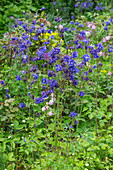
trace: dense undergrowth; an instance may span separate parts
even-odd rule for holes
[[[113,114],[113,47],[112,43],[113,39],[113,28],[112,11],[103,15],[94,14],[90,23],[86,16],[79,17],[75,20],[73,19],[69,22],[64,22],[61,17],[57,15],[51,23],[42,9],[42,14],[28,14],[24,13],[23,17],[15,20],[12,31],[5,34],[1,41],[0,76],[0,157],[0,169],[14,170],[34,169],[45,169],[61,170],[65,169],[82,170],[102,170],[113,170],[113,143],[112,136],[113,122],[112,118]]]

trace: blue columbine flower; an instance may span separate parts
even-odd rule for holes
[[[69,67],[74,66],[75,62],[74,60],[70,60],[69,59],[68,64]]]
[[[18,76],[15,76],[15,80],[20,81],[21,80],[20,75],[16,75]]]
[[[41,83],[43,84],[47,84],[47,78],[42,78]]]
[[[104,30],[108,30],[107,26],[104,26],[103,28]]]
[[[42,99],[47,98],[47,93],[45,92],[41,92],[41,97],[44,98]]]
[[[71,56],[72,58],[76,58],[78,53],[78,52],[73,51],[73,52]]]
[[[74,110],[73,112],[70,112],[70,115],[71,119],[75,118],[77,114],[77,112],[76,114]]]
[[[80,91],[79,94],[79,96],[84,96],[84,92],[82,91]]]
[[[55,87],[55,86],[57,82],[56,80],[52,79],[49,81],[49,87]]]
[[[56,72],[61,71],[61,65],[56,65],[56,71],[58,71]]]
[[[19,103],[19,106],[18,107],[22,109],[24,106],[25,108],[25,104],[23,103]]]
[[[113,48],[109,46],[108,47],[108,51],[109,53],[113,52]]]
[[[95,51],[100,52],[102,49],[103,51],[103,48],[102,43],[98,43],[98,44],[94,46],[97,46],[97,50]]]
[[[0,80],[0,84],[3,85],[4,83],[4,81],[2,80]]]
[[[88,62],[90,60],[90,56],[87,54],[83,55],[82,59],[83,58],[85,62]]]
[[[69,56],[68,55],[64,56],[64,57],[63,61],[68,62],[69,60]]]
[[[73,86],[76,86],[78,84],[78,80],[73,80],[72,82]]]
[[[39,118],[40,114],[41,113],[36,113],[36,117],[37,115]]]
[[[106,23],[105,21],[105,25],[108,26],[109,24],[108,20]]]
[[[40,98],[35,98],[35,101],[33,101],[37,104],[44,102],[43,98],[39,97]]]
[[[10,98],[9,94],[7,92],[5,96],[6,98]]]
[[[34,80],[37,80],[38,78],[38,77],[37,73],[33,73],[35,74],[32,74]]]
[[[26,63],[28,60],[28,56],[26,55],[22,55],[22,57],[21,62]]]
[[[93,65],[92,68],[96,69],[96,65]]]

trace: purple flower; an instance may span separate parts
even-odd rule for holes
[[[109,46],[108,47],[108,51],[109,53],[113,52],[113,48]]]
[[[16,75],[18,76],[15,76],[15,80],[20,81],[21,80],[20,75]]]
[[[72,58],[76,58],[78,53],[78,52],[73,51],[73,52],[71,56]]]
[[[5,96],[6,98],[10,98],[9,94],[7,92]]]
[[[77,124],[77,120],[75,120],[74,123]]]
[[[69,60],[69,56],[68,55],[64,56],[64,57],[63,61],[68,62]]]
[[[79,94],[79,96],[84,96],[84,92],[82,91],[80,91]]]
[[[96,69],[96,65],[93,65],[92,68]]]
[[[41,97],[44,98],[42,99],[47,98],[47,93],[45,92],[41,92]]]
[[[108,20],[106,23],[105,21],[105,25],[108,26],[109,24]]]
[[[77,113],[76,114],[74,110],[73,112],[70,112],[70,118],[72,119],[76,117]]]
[[[90,67],[88,71],[91,73],[92,71],[92,69]]]
[[[41,83],[43,84],[47,84],[47,78],[42,78]]]
[[[40,10],[44,11],[45,9],[45,7],[42,7]]]
[[[52,79],[49,81],[49,87],[55,87],[55,86],[57,82],[56,80]]]
[[[36,113],[36,117],[37,115],[39,118],[40,114],[41,113]]]
[[[37,73],[33,73],[35,74],[32,74],[34,80],[37,80],[38,78],[38,77]]]
[[[0,84],[3,85],[4,83],[4,81],[2,80],[0,80]]]
[[[14,17],[12,16],[10,16],[10,19],[14,19]]]
[[[61,71],[61,65],[56,65],[56,71],[58,71],[56,72]]]
[[[35,101],[33,101],[37,104],[44,102],[43,98],[39,97],[40,98],[35,98]]]
[[[78,84],[78,80],[73,80],[72,82],[74,87],[75,86]]]
[[[108,29],[107,26],[104,26],[103,29],[106,30]]]
[[[25,104],[23,103],[19,103],[19,106],[18,107],[22,109],[24,106],[25,108]]]
[[[70,60],[69,59],[68,64],[69,67],[74,66],[75,62],[74,60]]]
[[[22,57],[21,62],[26,63],[28,60],[28,56],[26,55],[22,55]]]
[[[90,60],[90,56],[87,54],[83,55],[82,59],[83,58],[85,62],[88,62]]]
[[[97,64],[101,67],[102,67],[102,63]]]

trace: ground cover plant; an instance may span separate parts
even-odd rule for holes
[[[43,169],[64,170],[62,169],[77,170],[81,169],[90,170],[100,169],[113,170],[113,142],[112,138],[113,120],[113,58],[113,28],[112,9],[105,14],[100,15],[96,13],[88,17],[84,16],[79,17],[68,22],[64,22],[58,12],[54,19],[49,21],[49,15],[45,14],[43,6],[40,13],[33,14],[24,12],[23,17],[15,20],[11,31],[5,34],[1,41],[0,76],[0,161],[0,168],[10,170],[30,169],[35,170]]]

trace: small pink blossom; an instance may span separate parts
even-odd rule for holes
[[[53,105],[54,101],[52,100],[50,100],[48,104],[51,105]]]
[[[48,104],[46,107],[46,110],[50,109],[49,108]]]
[[[85,33],[88,38],[90,35],[91,35],[89,31],[86,31]]]
[[[99,52],[99,56],[103,56],[104,58],[105,54],[104,52],[103,52]]]
[[[43,54],[45,55],[43,56],[44,58],[44,60],[49,60],[48,52]]]
[[[48,114],[50,116],[54,115],[53,114],[52,111],[49,111]]]
[[[92,30],[88,31],[91,33],[92,33]]]
[[[96,25],[94,24],[92,24],[91,27],[92,29],[96,29]]]
[[[113,74],[109,71],[107,75],[109,76]]]
[[[42,107],[42,111],[45,111],[46,109],[46,107]]]
[[[92,85],[92,82],[89,82],[89,85]]]
[[[55,29],[57,29],[57,26],[55,26]]]
[[[106,42],[108,40],[105,38],[103,38],[103,42]]]
[[[63,29],[63,27],[60,23],[59,25],[59,29]]]
[[[105,37],[107,39],[105,40],[110,40],[111,38],[111,36],[109,35]]]

